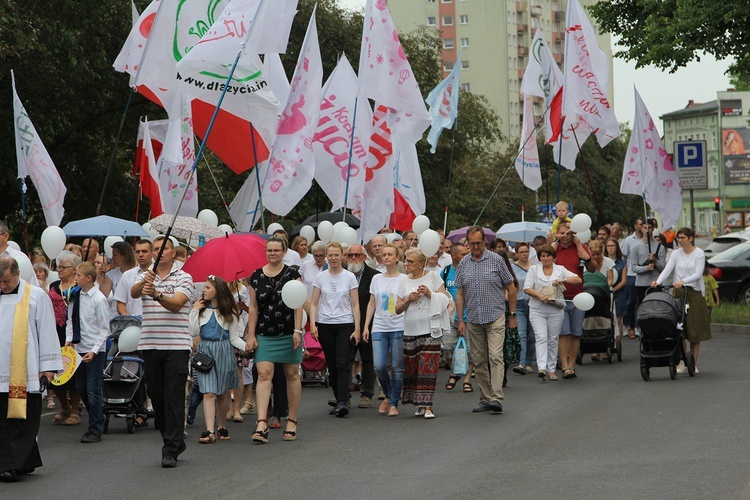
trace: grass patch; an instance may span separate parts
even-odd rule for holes
[[[750,307],[747,305],[734,302],[726,302],[722,301],[721,307],[714,307],[712,311],[711,320],[712,323],[725,324],[729,324],[750,325]]]

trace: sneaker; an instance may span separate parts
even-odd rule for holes
[[[526,367],[525,365],[525,370],[526,374],[533,374],[534,372],[534,370],[532,366],[531,365],[527,365]]]
[[[384,414],[388,412],[389,410],[390,405],[390,401],[386,398],[380,405],[378,410],[380,414]]]
[[[164,468],[175,468],[177,464],[177,461],[175,457],[171,455],[167,454],[168,455],[164,455],[161,462],[161,466]]]
[[[503,412],[503,408],[501,402],[497,400],[493,400],[488,405],[493,414],[499,414]]]
[[[430,409],[429,409],[425,411],[424,418],[427,419],[434,419],[436,416],[432,410]]]
[[[388,410],[388,417],[395,417],[399,415],[399,412],[396,406],[390,406]]]
[[[422,417],[426,414],[425,413],[426,408],[422,407],[418,407],[414,415],[416,417]]]
[[[340,402],[336,405],[335,410],[335,415],[338,417],[342,418],[346,416],[349,412],[349,408],[347,407],[346,403],[342,402]]]
[[[195,417],[193,416],[187,416],[186,420],[187,424],[191,426],[194,425],[194,421]]]
[[[250,414],[255,410],[255,406],[254,402],[249,401],[245,401],[245,402],[240,410],[240,414],[242,415],[246,415]]]
[[[102,441],[101,434],[89,431],[90,432],[87,432],[81,437],[80,442],[83,443],[95,443],[100,442]]]
[[[473,408],[472,412],[478,413],[479,412],[483,412],[490,411],[491,407],[490,403],[486,401],[480,401],[478,405],[474,408]]]
[[[696,366],[694,366],[694,374],[698,374],[699,372],[698,367]]]
[[[358,404],[358,408],[368,408],[372,407],[372,401],[371,397],[366,396],[362,396]]]
[[[684,362],[681,361],[677,367],[676,370],[677,374],[683,374],[687,372],[687,368],[684,363]]]
[[[524,375],[527,373],[526,368],[524,365],[520,364],[519,365],[513,368],[513,372],[519,374]]]

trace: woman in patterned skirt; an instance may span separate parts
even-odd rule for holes
[[[441,293],[450,297],[441,278],[437,273],[425,270],[426,258],[422,251],[412,248],[406,252],[405,266],[408,274],[401,282],[397,293],[398,301],[395,310],[397,314],[404,312],[404,378],[402,399],[404,404],[412,404],[418,407],[415,416],[429,419],[436,418],[433,409],[433,400],[439,365],[441,350],[441,337],[433,337],[430,319],[432,293]]]
[[[204,290],[201,296],[195,303],[189,315],[189,331],[192,337],[200,336],[198,351],[214,358],[214,365],[209,372],[197,372],[198,385],[203,393],[204,413],[207,430],[200,435],[199,442],[206,444],[215,442],[216,438],[214,431],[216,419],[218,426],[219,440],[229,440],[229,434],[226,428],[226,418],[230,403],[229,390],[239,388],[238,374],[233,347],[244,350],[245,344],[241,337],[241,330],[237,305],[226,281],[219,277],[209,276],[206,281]]]

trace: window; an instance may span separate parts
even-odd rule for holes
[[[450,61],[443,61],[443,68],[445,71],[449,71],[453,70],[454,66],[454,62]]]
[[[462,70],[470,69],[469,68],[469,61],[467,60],[462,60],[461,62],[461,66]]]
[[[453,24],[453,16],[442,16],[442,25],[445,26],[452,26]]]
[[[461,89],[467,92],[470,92],[470,84],[468,83],[462,83],[461,85]]]
[[[460,15],[460,24],[464,25],[468,24],[469,20],[468,15]]]
[[[460,41],[461,47],[469,47],[469,38],[467,37],[465,38],[461,38]]]
[[[451,3],[454,1],[452,0],[441,0],[441,3]]]
[[[443,48],[446,49],[453,49],[455,46],[454,41],[455,40],[451,38],[447,38],[443,40]]]
[[[436,26],[437,22],[435,17],[428,17],[427,20],[427,25],[430,26]]]
[[[435,0],[426,0],[426,3],[435,3]]]

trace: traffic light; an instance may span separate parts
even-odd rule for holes
[[[720,212],[720,201],[721,201],[719,197],[715,197],[714,200],[715,206],[714,210],[717,212]]]

